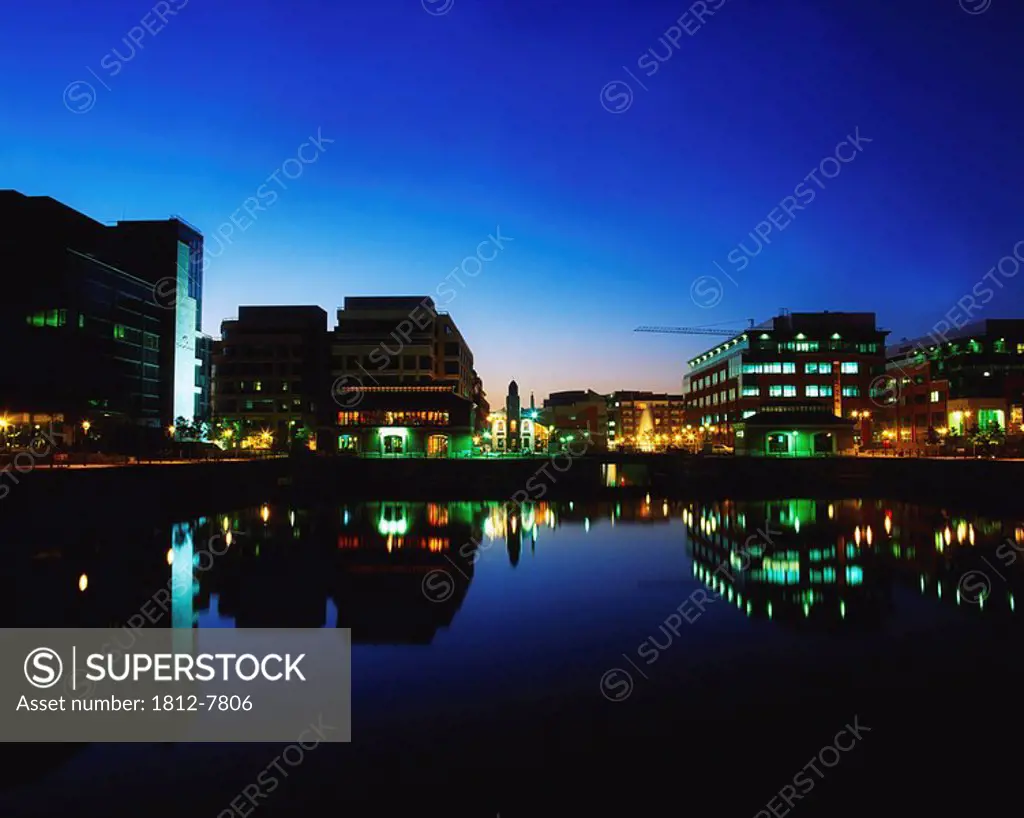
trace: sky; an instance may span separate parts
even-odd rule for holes
[[[182,216],[207,235],[204,329],[214,335],[240,304],[320,304],[333,317],[347,295],[431,295],[460,325],[492,401],[514,377],[524,394],[571,389],[680,391],[687,361],[715,338],[633,333],[638,325],[742,327],[788,310],[874,311],[893,339],[926,333],[952,311],[958,320],[1021,315],[1024,285],[1008,260],[988,301],[961,301],[1024,237],[1021,4],[1015,0],[706,0],[702,3],[628,0],[251,0],[37,1],[0,5],[0,186],[53,197],[101,221]]]

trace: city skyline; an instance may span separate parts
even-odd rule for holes
[[[1,125],[9,188],[50,196],[101,221],[181,215],[202,230],[212,255],[226,232],[223,254],[209,259],[203,324],[213,332],[243,304],[318,304],[332,314],[346,295],[433,294],[497,230],[510,241],[440,308],[450,311],[473,344],[484,382],[492,394],[514,378],[538,394],[577,388],[679,391],[686,360],[703,348],[701,339],[633,335],[640,324],[737,326],[789,310],[875,311],[894,339],[927,334],[1022,239],[1020,209],[1005,181],[1024,169],[1017,147],[1024,128],[1011,96],[1020,56],[1012,32],[1021,10],[997,1],[978,14],[958,3],[859,4],[856,9],[814,8],[795,2],[773,11],[730,0],[695,22],[685,6],[555,8],[533,2],[506,8],[468,4],[386,3],[335,10],[310,1],[283,10],[256,5],[241,19],[228,10],[175,0],[162,20],[126,1],[95,9],[59,2],[47,48],[53,56],[6,95],[10,114]],[[29,7],[4,12],[12,46],[0,60],[13,75],[37,20]],[[1023,298],[1010,280],[973,319],[1019,315]],[[281,60],[253,61],[250,42],[265,42]],[[408,92],[423,75],[433,77],[432,94]]]

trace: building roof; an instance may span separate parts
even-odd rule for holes
[[[853,420],[837,416],[827,409],[815,406],[797,407],[773,407],[769,406],[749,417],[735,423],[734,425],[778,427],[818,427],[822,426],[831,427],[854,426]]]
[[[944,342],[962,339],[1009,336],[1014,337],[1024,336],[1024,319],[993,318],[979,320],[968,323],[959,328],[954,327],[940,331],[937,324],[931,334],[910,339],[904,338],[898,343],[887,346],[886,355],[889,360],[915,354],[921,350],[930,348]]]

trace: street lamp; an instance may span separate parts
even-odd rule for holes
[[[83,420],[81,426],[86,435],[88,435],[90,429],[92,424],[87,420]]]

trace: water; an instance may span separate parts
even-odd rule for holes
[[[351,627],[353,634],[353,745],[320,749],[302,773],[323,787],[345,767],[355,776],[347,791],[371,788],[382,763],[423,777],[442,757],[469,769],[483,764],[541,777],[603,742],[614,747],[618,729],[646,738],[659,735],[666,718],[701,724],[709,715],[693,711],[693,701],[725,701],[737,725],[763,709],[756,697],[793,695],[797,701],[824,693],[808,675],[835,669],[830,685],[842,684],[849,668],[865,675],[842,694],[849,699],[865,683],[898,687],[895,670],[872,670],[875,662],[900,663],[908,651],[920,651],[906,683],[912,691],[935,681],[923,663],[950,663],[941,643],[1004,646],[1018,643],[1024,523],[896,502],[851,500],[694,503],[649,496],[612,502],[539,503],[511,512],[499,502],[368,503],[311,509],[265,506],[216,513],[143,532],[89,534],[71,547],[42,543],[16,565],[19,579],[7,597],[4,625],[101,627],[122,624],[164,588],[172,591],[161,627]],[[60,760],[20,796],[43,793],[79,806],[106,798],[94,780],[101,773],[124,792],[143,792],[174,769],[188,768],[189,799],[207,799],[214,816],[231,786],[238,788],[267,761],[265,746],[95,746]],[[522,750],[548,741],[548,726],[562,744],[544,749],[547,762]],[[298,795],[279,796],[282,810]]]

